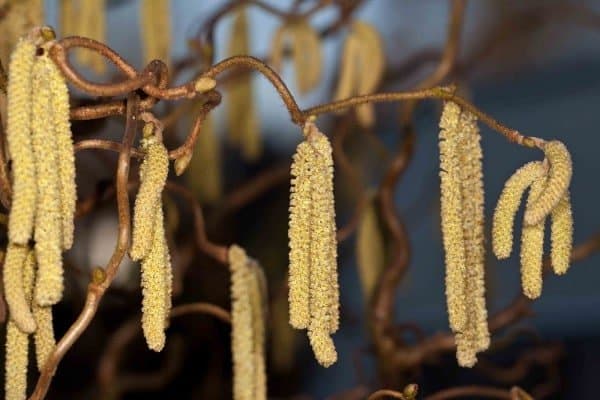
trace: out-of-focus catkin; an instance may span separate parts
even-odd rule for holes
[[[7,126],[6,131],[9,156],[12,162],[13,184],[13,192],[12,205],[9,216],[8,235],[10,242],[25,245],[32,237],[37,193],[36,184],[35,165],[31,135],[32,91],[32,83],[31,76],[33,69],[36,47],[32,40],[26,39],[20,39],[11,55],[9,67],[9,75],[7,93]]]
[[[156,217],[157,209],[161,207],[161,197],[168,173],[168,167],[169,163],[168,152],[164,145],[154,136],[150,136],[143,139],[142,147],[146,153],[140,169],[140,184],[138,193],[135,201],[132,240],[131,247],[129,251],[130,257],[134,260],[139,260],[147,256],[151,248],[154,238],[154,231],[156,224]],[[148,130],[152,128],[148,126],[144,129]]]
[[[543,147],[547,162],[549,163],[548,178],[543,191],[534,203],[527,207],[524,217],[524,223],[527,225],[536,225],[549,215],[564,196],[568,189],[572,175],[572,163],[570,154],[564,143],[554,140],[545,143]]]
[[[44,21],[44,0],[30,0],[8,1],[0,1],[0,4],[3,8],[3,15],[0,21],[0,59],[4,61],[8,60],[11,53],[21,37],[27,34],[32,28],[43,25]]]
[[[53,117],[53,133],[55,137],[58,162],[58,170],[60,186],[60,197],[62,221],[62,248],[65,250],[70,249],[73,243],[74,227],[74,218],[77,196],[75,178],[75,159],[69,115],[70,111],[68,90],[66,82],[59,70],[54,63],[50,62],[47,65],[48,79],[52,97],[50,106]]]
[[[169,68],[170,64],[171,33],[170,12],[170,0],[142,0],[140,3],[140,24],[145,63],[148,63],[155,59],[163,61]]]
[[[36,303],[42,306],[49,306],[61,301],[63,290],[62,237],[62,209],[61,204],[58,156],[56,136],[53,131],[54,121],[54,110],[52,106],[53,94],[51,90],[52,69],[56,67],[46,54],[37,58],[32,71],[32,83],[35,88],[32,105],[32,136],[37,184],[35,224],[34,234],[36,255],[38,266],[34,295]]]
[[[526,164],[520,168],[509,178],[505,184],[496,206],[493,219],[492,238],[493,249],[494,253],[498,259],[504,259],[509,257],[512,251],[513,241],[513,233],[514,221],[522,196],[525,191],[533,182],[542,178],[546,173],[546,169],[544,165],[541,161],[534,161]]]
[[[28,247],[9,243],[7,248],[3,271],[4,293],[12,323],[25,333],[32,333],[36,327],[35,321],[27,297],[24,281],[24,264],[29,251]]]
[[[103,43],[106,43],[106,5],[104,0],[80,0],[74,3],[75,6],[76,18],[72,27],[77,31],[68,33],[90,38]],[[82,65],[90,68],[97,73],[102,74],[106,71],[106,65],[103,57],[98,54],[87,49],[77,49],[76,54],[77,61]]]
[[[26,399],[29,337],[28,333],[21,331],[11,316],[6,327],[5,379],[5,398],[12,400],[22,400]],[[23,286],[27,302],[31,301],[34,279],[34,255],[32,250],[25,249],[26,254],[21,265],[23,277]]]
[[[556,207],[552,210],[551,217],[551,241],[552,245],[551,250],[551,261],[554,272],[559,275],[566,273],[570,265],[570,260],[573,244],[573,219],[569,192],[567,191]]]
[[[360,218],[357,229],[356,246],[356,257],[359,275],[362,287],[364,299],[368,303],[374,291],[380,275],[384,268],[386,251],[384,243],[385,243],[377,210],[377,204],[375,195],[372,191],[368,196],[367,202]]]
[[[523,292],[529,299],[536,299],[541,295],[542,289],[542,264],[545,218],[533,226],[524,224],[522,229],[521,250],[521,280]],[[544,190],[547,179],[542,178],[533,182],[527,200],[526,212],[537,200]]]

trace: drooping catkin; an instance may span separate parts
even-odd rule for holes
[[[21,37],[27,34],[34,27],[43,25],[44,21],[44,0],[20,0],[18,1],[0,1],[0,4],[3,8],[3,15],[0,21],[0,59],[4,61],[8,60],[11,53]]]
[[[538,198],[526,211],[524,217],[524,223],[527,225],[536,225],[548,216],[564,196],[568,189],[572,175],[572,163],[569,151],[563,143],[559,141],[554,140],[545,143],[543,147],[546,159],[549,163],[548,178],[543,191]]]
[[[79,0],[81,1],[74,3],[78,5],[76,22],[73,27],[77,30],[71,34],[74,34],[90,38],[103,43],[106,43],[106,9],[105,0]],[[77,49],[76,54],[77,61],[82,65],[90,68],[99,74],[103,74],[106,70],[106,65],[103,57],[98,54],[87,49]]]
[[[159,352],[164,348],[166,338],[165,331],[171,304],[169,279],[171,278],[170,264],[164,229],[164,215],[161,203],[155,209],[155,214],[152,220],[153,226],[151,247],[146,256],[141,261],[142,310],[142,329],[148,346],[151,350]]]
[[[27,384],[28,351],[29,345],[29,334],[21,330],[14,321],[11,315],[7,323],[6,330],[5,374],[5,398],[12,400],[21,400],[26,398]],[[25,249],[26,254],[21,265],[23,277],[23,286],[27,302],[31,302],[34,279],[34,252],[26,248]]]
[[[59,70],[54,63],[50,62],[47,65],[48,79],[52,96],[50,105],[52,113],[53,129],[53,133],[55,137],[58,162],[58,167],[62,224],[62,248],[66,250],[70,249],[73,243],[74,227],[74,218],[77,196],[75,177],[75,159],[69,115],[70,111],[68,90],[66,82]]]
[[[293,23],[289,28],[292,34],[293,58],[296,77],[296,84],[300,93],[307,93],[315,87],[318,83],[321,75],[322,65],[321,45],[319,36],[309,22],[304,19]]]
[[[504,259],[509,257],[512,251],[514,219],[520,204],[522,196],[525,191],[533,182],[542,178],[546,173],[546,168],[542,162],[538,161],[534,161],[526,164],[520,168],[509,178],[505,184],[496,206],[493,219],[492,238],[493,251],[498,259]]]
[[[250,270],[248,286],[249,285],[250,298],[252,310],[253,334],[254,368],[255,377],[254,382],[255,388],[254,399],[261,400],[266,400],[267,396],[267,379],[265,361],[265,335],[266,301],[267,294],[266,281],[262,268],[256,262],[252,261],[249,264]]]
[[[33,313],[37,328],[34,333],[35,351],[38,371],[41,371],[49,356],[54,350],[56,346],[53,325],[52,306],[40,306],[33,302],[32,307]]]
[[[360,218],[357,229],[356,244],[356,257],[359,275],[365,301],[369,302],[374,291],[379,277],[385,266],[385,243],[378,215],[376,198],[373,192],[370,193],[365,207]]]
[[[142,139],[142,146],[146,154],[140,168],[140,184],[138,193],[135,201],[132,238],[131,247],[129,251],[130,257],[134,260],[140,260],[147,256],[151,248],[154,238],[154,233],[157,209],[161,207],[161,197],[168,173],[168,168],[169,162],[167,150],[161,141],[154,136],[150,136]],[[152,127],[148,124],[144,129],[151,131]]]
[[[523,292],[529,299],[536,299],[541,295],[542,289],[542,262],[544,237],[545,217],[542,221],[534,225],[528,225],[524,224],[522,229],[521,250],[521,280]],[[546,178],[540,178],[532,183],[527,201],[526,212],[537,200],[543,192],[548,181]]]
[[[28,247],[9,243],[7,249],[3,270],[4,292],[12,323],[25,333],[32,333],[36,327],[35,321],[30,307],[25,288],[24,278],[24,264],[29,251]]]
[[[54,124],[54,111],[51,106],[53,97],[50,80],[52,76],[51,70],[56,67],[46,53],[36,59],[32,73],[32,83],[35,90],[32,105],[32,136],[37,184],[35,224],[34,234],[36,255],[38,266],[34,295],[36,303],[41,306],[49,306],[61,301],[63,290],[62,237],[62,212],[60,192],[59,166],[56,136],[52,128]]]
[[[556,207],[552,210],[551,217],[551,241],[552,245],[551,250],[551,261],[554,272],[559,275],[566,273],[570,265],[570,260],[573,244],[573,219],[569,192],[567,191]]]
[[[140,13],[140,22],[142,42],[144,51],[144,59],[146,64],[155,59],[162,60],[169,68],[170,64],[171,33],[170,12],[170,0],[142,0],[140,4],[141,8]]]
[[[467,294],[465,288],[466,267],[465,244],[462,225],[462,210],[459,154],[460,150],[458,141],[460,116],[461,110],[455,103],[445,102],[440,122],[440,139],[439,143],[440,151],[441,205],[441,218],[443,242],[445,251],[446,279],[446,296],[450,327],[454,332],[463,330],[467,323],[467,312],[465,300]]]
[[[344,42],[340,61],[341,63],[339,70],[339,78],[333,98],[334,101],[341,100],[349,97],[354,93],[355,84],[358,79],[359,68],[359,64],[356,59],[357,56],[360,52],[360,42],[356,35],[349,34]]]
[[[35,165],[31,135],[32,89],[31,76],[35,58],[36,47],[32,40],[26,39],[20,39],[11,55],[9,67],[9,76],[7,92],[7,126],[6,131],[9,156],[12,163],[13,185],[13,192],[12,205],[9,217],[8,233],[9,241],[16,244],[25,245],[32,238],[37,192],[36,186]]]
[[[229,248],[228,256],[231,274],[231,287],[232,345],[233,369],[233,396],[235,400],[254,400],[255,367],[252,312],[249,283],[251,273],[247,265],[248,259],[244,250],[234,245]]]

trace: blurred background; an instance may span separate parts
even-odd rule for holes
[[[574,169],[571,191],[575,224],[575,245],[600,231],[600,191],[597,187],[600,114],[600,1],[467,1],[458,65],[449,80],[480,109],[525,135],[562,140],[572,153]],[[269,392],[272,398],[325,398],[352,388],[377,388],[377,371],[370,345],[365,303],[356,264],[354,236],[342,243],[339,252],[342,322],[340,331],[334,336],[339,356],[338,363],[325,370],[314,361],[304,333],[295,334],[277,322],[286,319],[287,217],[289,183],[285,179],[242,207],[224,203],[204,204],[209,237],[222,244],[238,243],[261,262],[269,280],[272,324],[269,328]],[[533,304],[534,314],[499,335],[505,346],[489,355],[490,361],[508,368],[531,347],[549,346],[548,357],[530,359],[531,370],[519,382],[510,382],[510,377],[484,373],[486,369],[460,370],[451,353],[421,368],[413,377],[425,394],[456,385],[477,383],[505,387],[517,384],[527,390],[546,384],[555,385],[547,399],[596,399],[595,380],[600,363],[600,253],[573,265],[566,276],[546,275],[542,297]],[[448,329],[445,305],[443,252],[439,224],[438,132],[439,102],[420,102],[415,115],[417,137],[414,158],[395,190],[395,203],[409,233],[412,255],[408,274],[397,290],[394,321],[416,325],[424,336]],[[123,348],[118,370],[143,382],[117,395],[109,393],[103,398],[230,398],[229,326],[208,317],[193,315],[174,320],[169,331],[169,344],[163,355],[150,353],[139,333]],[[375,25],[385,43],[387,73],[382,91],[409,90],[434,69],[447,34],[449,1],[365,0],[351,17]],[[48,398],[99,398],[101,393],[96,376],[99,359],[115,332],[139,312],[140,296],[134,264],[125,265],[114,290],[109,291],[94,322],[61,363]],[[212,122],[221,144],[225,197],[256,175],[273,168],[285,169],[301,136],[269,82],[254,74],[252,100],[260,122],[264,153],[258,160],[247,163],[227,140],[228,118],[223,106],[216,109]],[[116,226],[113,201],[106,201],[102,207],[78,221],[77,245],[68,258],[80,271],[73,276],[66,302],[55,308],[56,332],[59,337],[80,311],[87,277],[86,268],[104,264],[114,245]],[[228,307],[228,271],[193,249],[190,237],[189,208],[175,201],[182,209],[173,239],[174,264],[186,265],[176,305],[200,300]],[[377,105],[375,127],[366,133],[352,128],[344,149],[368,187],[376,187],[399,145],[398,104]],[[502,136],[482,126],[487,235],[493,210],[505,180],[525,162],[542,158],[542,153],[508,143]],[[107,0],[107,44],[138,68],[143,69],[138,1]],[[206,21],[227,2],[219,0],[199,2],[171,0],[172,58],[175,62],[192,54],[187,40],[196,36]],[[348,30],[344,28],[322,40],[323,72],[318,88],[299,96],[290,62],[285,64],[282,75],[302,108],[330,101],[339,70],[341,47]],[[498,261],[490,254],[487,266],[488,312],[493,313],[505,307],[520,290],[518,250],[508,260]],[[270,53],[272,36],[282,21],[258,7],[248,6],[251,54],[262,58]],[[114,155],[89,154],[78,160],[81,198],[110,181]],[[342,175],[336,180],[339,227],[351,218],[356,198],[352,183]],[[102,135],[119,138],[123,121],[117,118],[102,125],[78,124],[80,137]],[[215,61],[226,57],[232,16],[224,16],[215,27]],[[309,23],[323,29],[337,17],[334,7],[315,14]],[[46,23],[59,27],[59,1],[45,1]],[[318,119],[321,130],[329,134],[335,123],[333,115]],[[181,142],[187,133],[183,125],[170,136],[170,148]],[[289,10],[292,0],[264,1],[278,9]],[[422,60],[409,69],[407,62],[423,52]],[[176,76],[182,82],[190,78],[193,69]],[[91,79],[107,79],[101,77],[85,70]],[[223,90],[223,102],[226,106],[229,92]],[[408,342],[418,340],[418,335],[408,335]],[[301,7],[309,7],[315,1],[306,0]],[[172,109],[158,107],[159,114]]]

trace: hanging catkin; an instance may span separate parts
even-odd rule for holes
[[[569,191],[567,191],[557,206],[553,209],[551,214],[552,218],[551,229],[551,259],[554,272],[559,275],[566,273],[569,267],[573,243],[573,221]]]
[[[154,59],[158,59],[164,62],[169,68],[171,63],[170,56],[171,38],[170,7],[170,0],[142,0],[140,4],[141,8],[140,13],[140,24],[142,41],[144,53],[144,59],[147,64]]]
[[[541,295],[542,287],[542,264],[545,218],[533,226],[524,224],[522,229],[521,252],[521,280],[523,292],[528,298],[535,299]],[[544,177],[537,180],[532,183],[527,202],[526,211],[533,206],[545,188],[547,181]]]
[[[251,271],[249,275],[249,288],[252,311],[254,354],[255,392],[254,399],[263,400],[267,399],[267,382],[265,360],[265,321],[267,290],[266,285],[266,281],[263,270],[258,263],[251,261],[249,265]]]
[[[9,243],[7,249],[4,263],[3,272],[4,293],[12,323],[25,333],[32,333],[36,327],[35,321],[31,310],[25,289],[23,267],[28,251],[28,247]]]
[[[56,346],[53,325],[52,306],[40,306],[33,302],[32,307],[34,317],[36,324],[36,329],[34,333],[35,351],[38,371],[41,371],[45,363],[50,355],[54,350]]]
[[[11,315],[7,323],[6,330],[5,376],[5,398],[12,400],[26,400],[27,382],[28,354],[29,342],[29,334],[21,330],[14,321]],[[25,248],[26,255],[22,260],[21,268],[23,276],[23,287],[27,303],[31,302],[34,279],[34,255],[32,251]]]
[[[75,3],[78,7],[75,12],[77,13],[74,25],[76,32],[72,32],[72,34],[90,38],[103,43],[106,43],[106,17],[105,0],[81,0]],[[90,68],[99,74],[103,74],[106,70],[106,65],[103,57],[96,53],[86,49],[77,49],[76,54],[77,61],[82,65]]]
[[[18,1],[6,1],[0,2],[3,7],[3,15],[0,21],[0,58],[3,62],[8,59],[15,46],[23,36],[27,34],[32,28],[43,25],[44,21],[44,0],[20,0]]]
[[[290,242],[290,272],[289,280],[290,322],[294,327],[301,328],[308,327],[308,334],[315,356],[320,364],[327,367],[336,362],[337,354],[330,334],[335,332],[339,325],[339,292],[336,263],[337,251],[334,201],[333,194],[333,161],[329,141],[318,129],[314,123],[309,120],[304,127],[305,141],[298,146],[292,169],[292,182],[290,204],[290,223],[288,235]]]
[[[9,217],[8,233],[9,241],[16,244],[25,245],[32,238],[37,192],[36,186],[35,165],[31,135],[32,91],[31,73],[33,69],[36,47],[31,39],[20,39],[11,55],[9,69],[9,76],[7,92],[7,129],[6,133],[10,160],[12,161],[13,184],[13,192],[12,205]]]
[[[55,66],[46,53],[36,59],[32,73],[32,83],[35,88],[35,97],[33,95],[32,136],[37,184],[36,208],[34,237],[35,241],[35,249],[38,266],[34,295],[36,303],[41,306],[48,306],[58,303],[62,297],[63,287],[62,242],[62,212],[60,192],[59,165],[56,136],[53,131],[55,111],[52,107],[53,94],[51,90],[51,78],[56,77],[51,71]]]
[[[227,86],[229,100],[227,104],[228,137],[231,143],[240,146],[242,156],[249,161],[256,161],[262,155],[262,143],[260,135],[260,125],[253,101],[252,78],[250,74],[245,74],[235,79]],[[228,56],[245,55],[249,54],[249,33],[246,11],[245,7],[241,7],[236,11],[232,25],[227,51]]]

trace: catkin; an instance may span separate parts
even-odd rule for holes
[[[31,73],[33,69],[36,47],[30,39],[21,39],[17,44],[10,58],[8,87],[7,92],[7,137],[9,156],[12,162],[13,184],[13,192],[12,205],[9,216],[8,235],[10,242],[17,244],[25,245],[32,238],[36,201],[36,186],[35,165],[31,135],[32,89]]]
[[[517,170],[506,182],[500,196],[495,210],[493,219],[492,238],[493,249],[494,253],[498,259],[504,259],[509,257],[512,251],[514,219],[520,204],[522,196],[525,191],[533,182],[542,178],[547,173],[543,163],[539,161],[534,161],[526,164]]]
[[[132,240],[131,247],[129,251],[130,257],[134,260],[140,260],[147,256],[151,248],[154,238],[154,233],[157,209],[160,208],[162,192],[167,178],[169,161],[167,148],[153,136],[143,139],[142,146],[146,153],[140,169],[140,184],[138,193],[135,201]]]
[[[551,241],[552,245],[551,250],[551,261],[554,272],[559,275],[566,273],[569,267],[573,243],[573,221],[570,198],[568,190],[556,207],[552,210],[551,217]]]
[[[34,295],[36,303],[41,306],[47,306],[55,304],[62,298],[63,286],[63,268],[61,251],[62,247],[62,213],[60,193],[60,183],[58,169],[58,156],[56,136],[53,131],[54,121],[54,111],[51,106],[53,97],[50,80],[52,75],[51,71],[54,67],[53,61],[45,54],[37,58],[32,71],[32,82],[36,92],[33,97],[32,132],[32,140],[37,181],[36,211],[34,236],[35,240],[35,249],[38,266]]]
[[[25,333],[32,333],[36,327],[35,321],[27,298],[24,281],[24,265],[28,251],[28,247],[9,243],[7,249],[3,270],[4,292],[12,323]]]
[[[32,28],[43,25],[44,21],[44,0],[25,0],[11,1],[3,0],[0,4],[3,8],[3,14],[0,23],[0,59],[4,61],[9,59],[11,53],[21,37],[27,34]]]
[[[353,94],[355,83],[358,79],[359,68],[359,64],[356,59],[357,56],[360,52],[360,42],[356,35],[350,34],[343,44],[341,60],[341,65],[339,69],[339,78],[333,98],[334,101],[341,100],[349,97]]]
[[[265,362],[265,320],[266,298],[266,282],[263,270],[257,263],[253,261],[249,263],[250,268],[249,281],[248,283],[252,310],[253,333],[254,371],[255,377],[254,382],[255,388],[254,399],[259,400],[265,400],[267,397],[267,380]]]
[[[365,301],[369,302],[375,289],[377,282],[385,265],[385,242],[381,228],[376,206],[376,199],[373,193],[369,193],[369,198],[360,218],[357,229],[356,244],[356,257],[359,275]]]
[[[26,398],[27,384],[28,351],[29,343],[29,334],[20,330],[11,315],[6,327],[5,379],[5,399],[18,400]],[[27,302],[31,301],[34,279],[34,254],[32,250],[25,249],[26,254],[23,263],[21,264],[23,277],[23,286]]]
[[[542,287],[542,264],[545,218],[542,221],[534,225],[528,225],[524,224],[522,229],[521,252],[521,280],[523,292],[529,299],[536,299],[541,295]],[[548,180],[542,178],[533,182],[527,201],[526,212],[537,201],[544,190]]]
[[[143,46],[145,63],[148,63],[154,59],[158,59],[162,61],[168,66],[170,66],[171,30],[170,17],[170,0],[141,0],[140,20],[141,34]]]
[[[100,42],[106,43],[106,12],[104,0],[81,0],[76,4],[79,6],[77,10],[78,15],[74,26],[76,30],[75,34],[93,39]],[[98,54],[87,49],[77,49],[76,53],[76,59],[81,65],[89,67],[97,73],[101,74],[106,71],[106,65],[103,57]]]
[[[39,306],[34,302],[32,305],[33,313],[37,327],[34,333],[35,351],[38,370],[41,371],[49,356],[54,350],[56,345],[53,326],[52,306]]]
[[[526,211],[524,217],[524,223],[527,225],[536,225],[548,216],[564,196],[569,186],[572,175],[572,162],[569,152],[564,144],[559,141],[554,140],[545,143],[543,148],[546,158],[549,163],[548,178],[543,191],[538,198]]]

